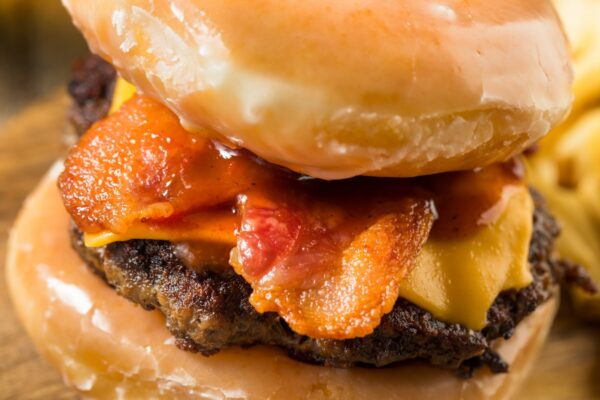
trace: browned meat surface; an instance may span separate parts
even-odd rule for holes
[[[247,346],[265,344],[283,347],[294,358],[331,366],[371,365],[382,366],[401,361],[420,359],[433,364],[455,369],[460,367],[468,372],[473,367],[487,365],[495,372],[505,371],[507,366],[490,348],[492,341],[500,337],[510,337],[518,323],[538,306],[552,296],[559,278],[568,275],[568,265],[551,258],[553,243],[558,231],[555,221],[546,211],[536,196],[538,202],[534,218],[535,230],[531,243],[529,258],[535,282],[523,290],[503,292],[496,300],[488,314],[489,323],[483,331],[476,332],[456,324],[448,324],[438,320],[429,313],[405,300],[399,300],[374,333],[363,338],[347,340],[331,340],[315,339],[295,334],[278,315],[272,313],[258,314],[249,303],[250,286],[230,269],[215,267],[200,273],[189,268],[177,257],[173,244],[164,241],[136,240],[114,243],[99,249],[86,248],[82,243],[81,234],[75,227],[72,232],[73,245],[88,265],[122,295],[148,309],[158,308],[166,315],[168,327],[184,349],[199,351],[207,356],[233,345]]]
[[[95,122],[104,117],[108,112],[110,108],[112,94],[116,73],[113,67],[99,57],[95,56],[91,56],[85,59],[78,60],[73,64],[71,81],[69,82],[68,91],[73,100],[73,103],[69,115],[69,119],[79,137]]]
[[[81,233],[74,227],[72,231],[73,246],[90,267],[120,294],[148,309],[158,309],[166,316],[168,328],[178,340],[180,348],[209,355],[231,346],[274,345],[285,349],[291,356],[304,361],[339,367],[355,365],[382,366],[401,361],[422,360],[469,375],[473,369],[485,365],[495,372],[505,372],[509,366],[491,349],[491,343],[500,337],[509,338],[519,322],[553,294],[559,281],[574,284],[593,290],[593,284],[582,269],[552,257],[554,241],[559,232],[556,223],[545,209],[539,195],[534,193],[536,208],[529,258],[535,282],[523,290],[503,292],[496,300],[488,314],[488,326],[478,333],[456,324],[448,324],[436,319],[429,313],[405,300],[398,300],[392,312],[385,316],[374,333],[363,338],[344,340],[314,339],[294,333],[278,315],[273,313],[260,314],[248,303],[251,287],[229,268],[220,265],[201,272],[190,269],[179,259],[171,243],[162,241],[137,240],[115,243],[100,249],[85,248]],[[71,119],[80,135],[94,122],[106,115],[115,75],[114,69],[102,60],[93,57],[76,64],[69,90],[74,100]]]

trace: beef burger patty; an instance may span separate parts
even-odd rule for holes
[[[391,313],[385,316],[374,333],[363,338],[344,340],[314,339],[294,333],[276,313],[258,314],[248,300],[252,288],[228,266],[217,266],[201,271],[187,267],[178,256],[173,244],[165,241],[147,240],[134,240],[113,243],[101,248],[88,248],[84,246],[81,233],[76,227],[72,227],[72,244],[87,264],[121,295],[147,309],[158,309],[166,316],[167,326],[176,338],[181,348],[210,355],[233,345],[250,346],[260,344],[274,345],[285,349],[292,356],[301,360],[339,367],[358,365],[382,366],[401,361],[421,359],[432,364],[454,369],[487,365],[495,372],[504,372],[508,368],[490,347],[497,338],[509,338],[520,321],[553,295],[562,276],[577,276],[578,268],[552,258],[553,245],[558,229],[555,221],[544,208],[539,195],[534,195],[536,206],[534,217],[534,232],[531,242],[529,256],[534,282],[524,289],[503,292],[496,300],[488,313],[488,325],[481,331],[474,331],[457,324],[449,324],[438,320],[428,312],[405,300],[399,299]]]
[[[491,349],[494,340],[510,337],[519,322],[555,293],[557,283],[564,281],[590,287],[591,283],[582,269],[553,258],[553,245],[559,230],[555,221],[545,208],[539,195],[533,192],[536,205],[534,217],[534,231],[530,246],[529,259],[534,280],[527,288],[500,293],[488,313],[488,324],[482,331],[474,331],[458,324],[449,324],[438,320],[428,312],[403,299],[399,299],[374,333],[363,338],[344,340],[314,339],[294,333],[276,313],[258,314],[249,302],[251,287],[226,264],[202,270],[189,268],[179,257],[172,243],[152,240],[134,240],[113,243],[101,248],[88,248],[84,246],[81,232],[74,225],[71,234],[73,246],[89,266],[120,294],[147,309],[159,309],[166,317],[167,325],[182,349],[210,355],[230,346],[274,345],[283,348],[293,357],[301,360],[330,366],[345,367],[356,365],[381,366],[408,360],[424,360],[432,364],[456,370],[467,375],[475,368],[486,365],[494,372],[505,372],[509,366]],[[96,57],[91,57],[74,65],[74,74],[69,90],[74,100],[70,119],[79,135],[108,112],[115,75],[113,67]]]

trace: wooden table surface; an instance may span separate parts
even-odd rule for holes
[[[77,399],[75,392],[63,386],[60,376],[38,356],[12,311],[6,291],[3,271],[8,230],[24,198],[56,158],[65,153],[65,117],[67,102],[63,94],[58,93],[48,99],[33,105],[0,126],[0,316],[0,399]],[[563,307],[552,332],[551,337],[524,387],[516,398],[521,399],[534,399],[577,400],[600,399],[600,326],[584,325],[571,316],[568,307]]]

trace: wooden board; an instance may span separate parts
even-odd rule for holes
[[[62,93],[34,105],[10,120],[0,128],[0,270],[0,365],[0,399],[74,399],[78,396],[62,384],[61,377],[38,356],[13,313],[6,292],[3,271],[8,230],[24,198],[56,158],[62,156],[66,148],[65,139],[65,120],[67,101]],[[567,306],[563,307],[552,332],[551,337],[530,376],[517,397],[519,399],[534,399],[577,400],[600,399],[600,326],[585,325],[572,316]]]

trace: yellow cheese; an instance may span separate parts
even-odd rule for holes
[[[533,202],[526,186],[511,188],[506,194],[504,210],[498,220],[465,239],[429,239],[418,258],[415,267],[401,285],[400,296],[430,312],[439,319],[451,323],[458,323],[475,330],[481,330],[486,324],[487,312],[499,293],[505,290],[522,288],[533,282],[528,262],[528,253],[532,230]],[[187,231],[150,228],[141,224],[123,234],[103,233],[85,236],[86,245],[92,247],[103,246],[112,242],[134,239],[150,239],[175,241],[188,240],[205,241],[235,245],[236,241],[231,226],[224,221],[218,223],[208,221]],[[126,84],[117,84],[113,108],[125,102],[133,93]]]
[[[196,212],[180,225],[175,227],[171,226],[152,225],[143,223],[134,223],[126,232],[120,233],[114,233],[110,231],[105,231],[93,234],[84,233],[84,242],[87,247],[102,247],[114,242],[136,239],[163,240],[175,242],[189,241],[230,244],[233,248],[236,244],[235,230],[237,222],[237,217],[227,211],[218,212],[213,210],[206,212]]]
[[[235,245],[235,240],[234,231],[231,229],[226,230],[219,227],[209,226],[198,227],[191,230],[171,229],[151,227],[143,224],[138,224],[131,227],[127,232],[118,234],[108,231],[92,234],[84,233],[84,244],[88,247],[102,247],[111,243],[136,239],[161,240],[176,242],[191,241],[230,244]]]
[[[465,240],[442,240],[430,239],[425,245],[418,259],[415,267],[401,285],[400,296],[427,310],[440,320],[464,325],[472,329],[479,330],[485,327],[487,312],[499,293],[504,290],[522,288],[533,282],[528,262],[529,244],[532,232],[533,202],[527,189],[522,188],[513,192],[501,217],[493,224],[481,229],[478,233]]]
[[[112,113],[119,109],[125,102],[133,97],[136,92],[135,86],[130,83],[122,78],[118,78],[115,85],[113,96],[112,105],[111,103],[110,113]]]

